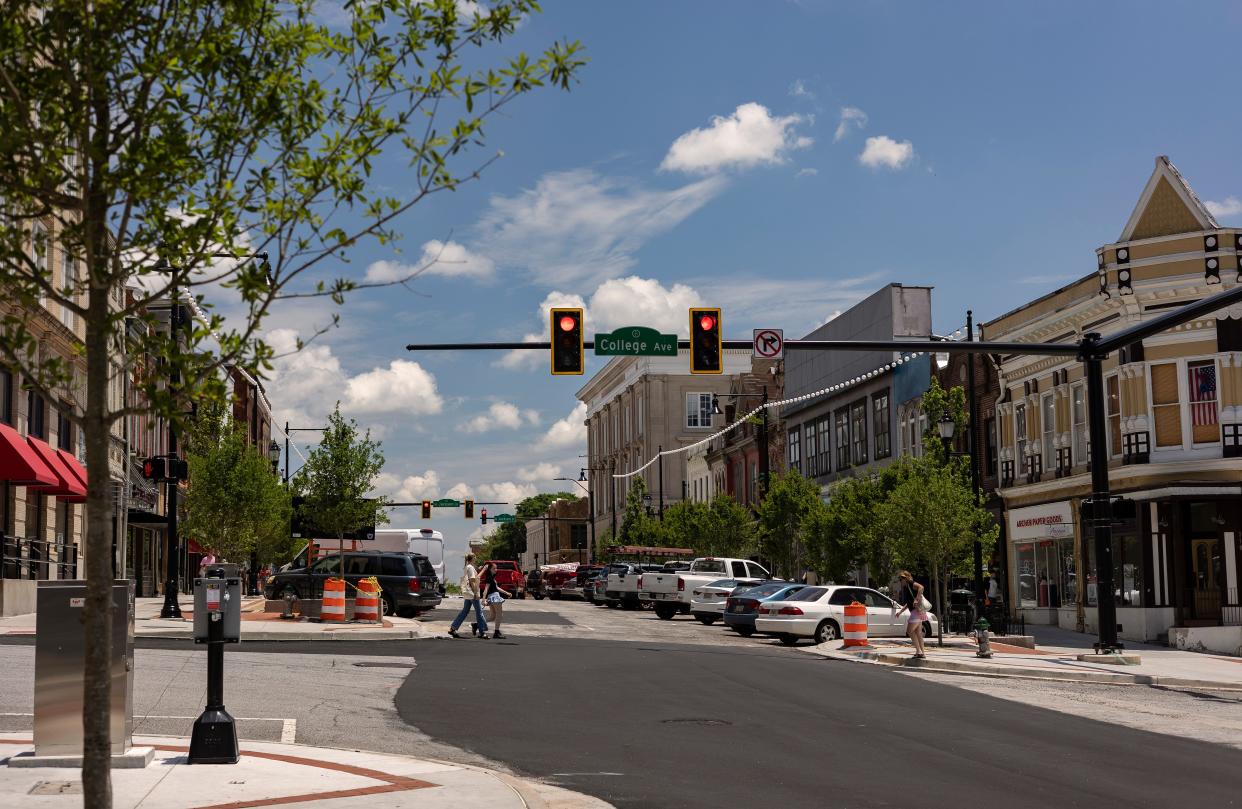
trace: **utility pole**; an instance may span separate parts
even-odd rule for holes
[[[1122,648],[1118,642],[1114,593],[1112,553],[1112,512],[1108,460],[1108,447],[1105,392],[1102,361],[1105,355],[1096,348],[1101,336],[1098,332],[1083,335],[1081,349],[1087,380],[1090,447],[1090,470],[1092,485],[1092,516],[1097,575],[1098,641],[1095,645],[1097,651],[1106,652]]]
[[[178,601],[180,549],[178,539],[178,523],[177,519],[179,482],[174,475],[165,481],[166,495],[166,510],[168,541],[167,565],[168,574],[165,586],[165,598],[159,617],[168,619],[182,619],[182,614]],[[180,330],[179,299],[177,286],[171,287],[170,328],[170,335],[175,347],[179,349]],[[177,451],[176,432],[171,422],[168,428],[168,444],[166,458],[175,459]],[[180,379],[175,370],[174,375],[168,382],[178,386]]]
[[[976,439],[978,427],[978,405],[975,381],[975,353],[966,354],[967,367],[968,409],[967,449],[969,463],[972,496],[977,500],[980,491],[978,461],[976,450]],[[975,616],[980,616],[986,595],[984,588],[982,568],[983,562],[981,541],[976,533],[973,545],[973,564],[974,572],[973,581],[975,593]],[[973,311],[968,309],[966,323],[967,341],[974,343]]]
[[[664,505],[664,490],[663,465],[662,444],[657,449],[658,455],[658,471],[659,499],[659,519],[663,521]]]
[[[768,436],[768,389],[765,383],[762,393],[761,431],[758,439],[759,459],[759,479],[760,483],[758,499],[760,503],[766,495],[769,485],[770,466]]]
[[[284,453],[285,457],[284,482],[287,488],[290,476],[290,440],[289,436],[290,430],[290,423],[286,420],[284,432]]]
[[[611,505],[611,525],[612,537],[614,544],[617,540],[616,480],[614,476],[615,474],[615,458],[609,460],[609,493]]]

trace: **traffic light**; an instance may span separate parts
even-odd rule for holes
[[[583,308],[552,308],[550,317],[551,333],[551,374],[556,375],[580,375],[584,373],[583,318]]]
[[[720,308],[691,308],[689,312],[690,316],[690,336],[691,374],[722,374],[722,346]]]
[[[464,515],[466,519],[474,519],[474,502],[471,498],[464,501]]]
[[[430,500],[423,500],[421,504],[421,515],[423,520],[427,520],[431,519],[432,511],[432,505]]]
[[[188,463],[185,459],[171,458],[167,458],[165,466],[166,474],[168,479],[173,481],[188,480]]]
[[[161,457],[153,457],[145,460],[143,464],[143,477],[149,480],[158,481],[166,479],[167,475],[167,468],[166,459]]]
[[[488,520],[486,507],[481,510],[481,524],[486,525]]]

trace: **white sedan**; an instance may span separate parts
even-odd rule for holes
[[[812,638],[817,644],[842,639],[846,606],[856,601],[864,605],[867,611],[868,637],[899,637],[905,635],[908,613],[896,614],[900,606],[886,596],[872,589],[854,586],[814,586],[805,588],[786,600],[763,603],[756,617],[755,628],[757,632],[775,635],[784,644],[793,645],[803,638]],[[926,635],[930,636],[936,633],[936,619],[933,615],[924,627]]]
[[[759,583],[757,579],[720,579],[695,588],[692,592],[691,607],[691,614],[705,625],[710,625],[721,619],[728,599],[735,588],[753,586]]]

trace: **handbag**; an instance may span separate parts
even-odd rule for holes
[[[932,609],[932,605],[928,599],[925,596],[919,595],[918,607],[919,611],[926,613],[930,613]]]

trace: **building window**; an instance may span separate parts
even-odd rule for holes
[[[800,465],[801,439],[800,429],[794,429],[789,432],[788,455],[788,462],[791,470],[801,471]]]
[[[710,429],[712,425],[712,393],[688,393],[686,397],[686,427],[694,429]]]
[[[31,249],[32,251],[31,260],[35,268],[37,278],[51,283],[52,279],[48,276],[48,243],[46,226],[36,221],[32,227]],[[38,299],[41,305],[46,301],[46,295],[40,288]]]
[[[75,443],[73,439],[73,426],[66,413],[70,406],[62,402],[57,412],[58,447],[72,454],[75,448]]]
[[[875,459],[887,458],[891,453],[890,443],[891,433],[889,402],[889,395],[887,390],[873,396],[872,402],[873,410],[873,416],[872,420],[875,440]]]
[[[995,477],[997,470],[997,460],[998,456],[997,437],[997,427],[995,418],[988,418],[985,422],[984,439],[985,437],[985,477]]]
[[[627,444],[630,442],[631,434],[631,407],[627,404],[624,411],[624,428],[623,430],[624,440]]]
[[[1015,544],[1018,586],[1018,606],[1024,608],[1056,608],[1061,606],[1062,601],[1059,551],[1054,540],[1042,540],[1037,542]]]
[[[639,436],[643,435],[644,431],[644,401],[640,393],[637,400],[637,418],[636,431]]]
[[[1086,407],[1085,384],[1079,383],[1071,387],[1071,413],[1073,442],[1071,464],[1080,464],[1087,462],[1087,455],[1088,433]]]
[[[837,454],[837,469],[842,470],[851,466],[850,455],[849,415],[847,409],[841,409],[835,413],[835,427]]]
[[[867,427],[866,423],[867,419],[866,400],[854,403],[851,407],[851,421],[850,426],[853,449],[853,464],[863,464],[867,462],[868,454]]]
[[[757,489],[758,469],[757,462],[752,462],[750,468],[749,491],[749,496],[750,502],[756,502],[757,498]]]
[[[1182,443],[1180,402],[1179,401],[1177,367],[1176,363],[1151,364],[1150,370],[1152,407],[1154,419],[1155,443],[1156,447],[1181,447]],[[1114,427],[1114,393],[1116,385],[1116,376],[1109,379],[1109,411],[1110,435],[1116,432],[1118,445],[1114,447],[1114,455],[1119,449],[1120,426]]]
[[[31,388],[28,392],[27,403],[27,434],[42,439],[46,438],[46,405],[43,398]]]
[[[5,368],[0,368],[0,420],[7,424],[12,425],[13,417],[13,380],[11,372]],[[2,527],[0,527],[0,533],[2,533]]]
[[[1215,361],[1189,363],[1187,367],[1188,393],[1192,439],[1195,444],[1219,442],[1217,380]]]
[[[61,288],[70,300],[76,301],[77,269],[76,262],[67,249],[62,246],[61,254],[62,258],[62,277]],[[61,304],[61,319],[65,326],[71,330],[75,329],[76,323],[76,314],[67,305]]]
[[[1015,442],[1017,461],[1024,469],[1026,465],[1027,430],[1026,419],[1026,408],[1025,404],[1015,404],[1014,409],[1014,424]]]
[[[1054,438],[1056,434],[1056,410],[1054,393],[1050,392],[1044,394],[1041,400],[1042,455],[1043,459],[1042,469],[1050,471],[1056,468],[1056,449],[1054,445]]]
[[[831,470],[831,416],[825,416],[816,421],[818,436],[819,464],[819,475],[828,475]]]
[[[814,477],[820,474],[818,467],[817,432],[813,422],[808,422],[801,428],[804,435],[805,449],[805,475],[808,477]]]

